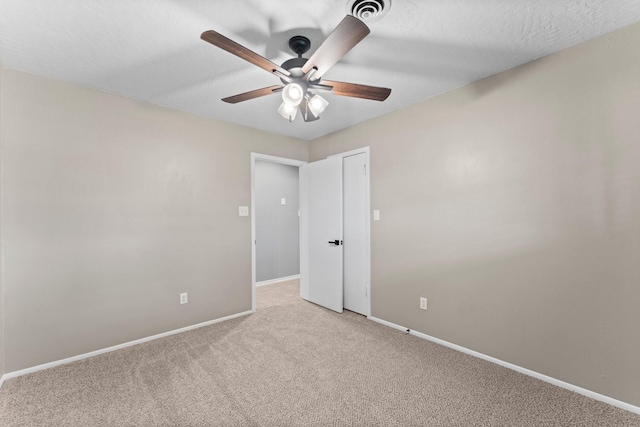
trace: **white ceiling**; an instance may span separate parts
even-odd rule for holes
[[[384,103],[326,94],[330,104],[319,121],[306,123],[299,118],[290,124],[276,112],[282,98],[276,94],[233,105],[222,102],[221,98],[279,83],[275,76],[201,40],[199,34],[212,28],[278,64],[295,56],[288,48],[288,38],[298,34],[307,36],[312,44],[310,55],[346,14],[346,0],[0,0],[0,58],[6,67],[24,71],[242,125],[309,140],[399,109],[482,78],[530,61],[622,27],[640,21],[640,0],[392,0],[392,6],[385,16],[369,25],[371,33],[324,76],[328,79],[392,88],[392,93]]]

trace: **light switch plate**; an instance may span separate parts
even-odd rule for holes
[[[374,221],[379,221],[380,219],[380,211],[378,210],[374,210],[373,213],[373,217]]]
[[[249,210],[248,206],[239,206],[239,216],[249,216]]]
[[[281,198],[281,205],[286,205],[286,200],[285,198]]]

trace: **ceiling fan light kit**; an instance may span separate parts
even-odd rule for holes
[[[311,45],[309,39],[303,36],[293,36],[289,41],[289,46],[299,57],[287,60],[280,66],[226,37],[212,30],[203,32],[200,38],[263,69],[279,78],[284,86],[272,86],[224,98],[223,101],[233,104],[264,96],[281,91],[283,101],[277,112],[291,123],[295,118],[299,109],[305,122],[316,121],[328,105],[328,101],[310,90],[324,90],[332,92],[336,95],[372,100],[383,101],[389,96],[391,89],[336,81],[323,80],[322,76],[356,45],[370,33],[369,28],[359,19],[348,14],[308,59],[301,56],[309,50]]]

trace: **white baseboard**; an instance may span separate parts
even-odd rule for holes
[[[389,327],[405,332],[408,330],[411,335],[436,343],[467,354],[496,364],[540,380],[585,396],[640,415],[640,407],[594,392],[548,376],[478,352],[420,332],[371,316],[368,319]]]
[[[279,278],[257,282],[256,283],[256,287],[268,285],[287,281],[300,278],[300,275],[294,275],[290,276]]]
[[[243,316],[251,314],[252,310],[204,322],[155,335],[113,346],[83,354],[51,362],[20,370],[4,374],[0,379],[0,388],[5,380],[61,365],[85,359],[106,353],[122,349],[179,333],[199,328]]]

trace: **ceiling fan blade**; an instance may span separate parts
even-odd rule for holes
[[[317,70],[312,77],[315,79],[319,78],[345,55],[356,45],[370,33],[369,28],[360,20],[348,14],[327,38],[318,48],[301,69],[305,74],[315,67]]]
[[[240,94],[228,97],[222,99],[222,101],[233,104],[253,99],[264,96],[269,95],[282,89],[284,87],[280,85],[274,85]]]
[[[331,92],[337,95],[360,98],[379,101],[384,101],[390,94],[392,89],[351,83],[326,80],[321,80],[319,84],[333,87]]]
[[[255,65],[271,73],[276,70],[289,77],[289,72],[276,64],[258,54],[226,37],[212,30],[209,30],[202,33],[201,39],[210,43]]]
[[[304,97],[301,103],[300,102],[299,109],[301,114],[305,122],[309,122],[318,120],[320,117],[313,114],[309,108],[308,107],[308,100]]]

